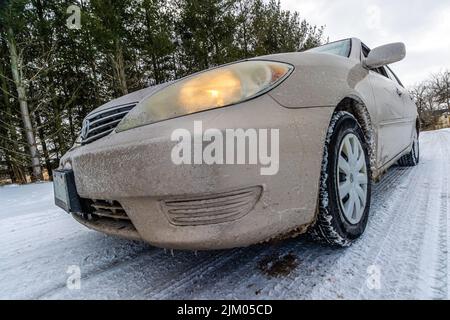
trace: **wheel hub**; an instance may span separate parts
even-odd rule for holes
[[[338,191],[341,208],[344,216],[350,224],[355,224],[359,223],[363,216],[365,210],[367,197],[368,174],[366,164],[366,156],[360,141],[356,135],[352,134],[347,134],[341,142],[338,161]]]

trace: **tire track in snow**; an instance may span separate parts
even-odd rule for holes
[[[382,274],[386,274],[385,254],[385,249],[388,248],[398,234],[396,228],[404,218],[407,207],[411,204],[409,192],[405,187],[392,189],[390,185],[381,185],[380,189],[387,189],[378,194],[374,193],[374,199],[372,203],[371,215],[365,235],[349,249],[343,253],[337,264],[335,265],[336,271],[333,275],[334,281],[327,282],[323,287],[319,286],[315,291],[313,297],[318,298],[324,296],[327,298],[362,298],[366,293],[366,282],[368,277],[367,268],[370,266],[380,267]],[[408,170],[403,170],[396,168],[399,179],[392,181],[399,184],[407,180],[414,179],[418,172]],[[406,201],[399,201],[402,199]]]
[[[410,253],[409,266],[406,280],[403,281],[402,290],[396,294],[404,297],[407,293],[409,298],[439,299],[443,299],[447,298],[447,278],[446,274],[447,264],[446,244],[447,240],[446,235],[447,222],[442,221],[445,215],[445,221],[447,213],[443,211],[442,190],[445,184],[445,178],[448,173],[446,162],[448,155],[445,151],[445,146],[441,132],[432,136],[431,144],[441,147],[435,150],[430,158],[430,152],[424,154],[426,170],[424,170],[422,188],[418,190],[421,200],[418,204],[418,211],[414,216],[416,228],[413,233],[411,244],[408,248]],[[445,270],[444,274],[440,271],[443,267]]]
[[[214,272],[233,258],[242,253],[243,249],[235,249],[230,252],[221,254],[218,258],[215,256],[210,259],[208,259],[199,264],[196,263],[191,269],[186,270],[180,274],[174,279],[161,286],[159,286],[154,290],[152,292],[144,291],[143,294],[146,298],[157,299],[168,299],[173,293],[178,292],[193,284],[194,282],[202,277],[208,276],[210,273]]]
[[[310,298],[361,298],[371,293],[366,290],[367,272],[367,267],[373,265],[381,267],[382,276],[396,271],[393,266],[389,264],[389,259],[404,257],[404,253],[400,250],[393,250],[400,239],[398,229],[408,225],[404,223],[408,218],[406,213],[413,203],[414,195],[411,191],[418,185],[418,176],[421,172],[414,168],[401,168],[393,167],[391,175],[384,176],[378,184],[374,185],[371,215],[365,235],[356,243],[345,251],[334,266],[335,271],[331,274],[329,281],[320,283],[314,290]],[[395,285],[395,277],[389,277],[390,286]],[[388,295],[390,290],[384,290],[383,294]]]
[[[398,278],[397,285],[392,286],[392,298],[435,298],[436,291],[433,286],[436,280],[436,271],[438,267],[439,249],[439,234],[442,227],[440,223],[441,203],[440,190],[442,186],[443,168],[444,163],[440,153],[430,153],[429,145],[440,145],[441,141],[439,135],[434,135],[424,150],[421,164],[416,169],[421,173],[418,177],[419,186],[410,187],[411,193],[416,195],[411,206],[408,207],[408,219],[398,224],[398,239],[392,243],[403,243],[402,251],[408,255],[391,254],[390,265],[394,260],[399,269],[392,269],[393,274]]]
[[[82,276],[80,280],[82,283],[90,281],[95,277],[105,272],[110,272],[114,270],[118,269],[122,267],[127,263],[137,258],[143,254],[147,249],[143,248],[116,260],[112,260],[107,263],[97,266],[87,271],[83,270],[81,276]],[[44,299],[53,296],[57,295],[58,292],[68,290],[65,281],[63,281],[50,288],[46,288],[46,289],[34,295],[33,299]],[[158,253],[153,253],[154,256]],[[82,269],[87,269],[86,267]]]
[[[261,245],[257,248],[246,249],[246,258],[233,261],[217,272],[212,279],[203,279],[202,287],[192,291],[195,295],[202,299],[218,299],[222,298],[233,299],[279,298],[279,292],[283,290],[282,287],[292,280],[297,274],[302,273],[302,278],[306,281],[315,281],[311,274],[317,270],[316,265],[318,260],[327,252],[331,255],[337,255],[336,251],[329,248],[321,247],[324,251],[317,251],[318,244],[312,244],[303,237],[284,241],[282,243]],[[262,273],[259,269],[259,264],[263,257],[282,256],[291,253],[297,256],[297,262],[299,266],[287,276],[283,278],[272,278]],[[176,297],[187,297],[187,293],[180,294]],[[301,268],[304,264],[308,268]]]
[[[106,266],[96,272],[92,270],[88,275],[82,277],[82,289],[89,291],[87,297],[98,299],[116,299],[125,295],[130,299],[145,299],[166,298],[171,294],[188,286],[196,279],[208,274],[233,257],[239,254],[242,249],[216,252],[202,252],[197,255],[190,251],[177,251],[173,257],[161,248],[151,255],[145,253],[137,255],[132,259],[115,263],[110,269]],[[86,297],[80,292],[67,290],[62,287],[51,293],[50,298],[56,297],[75,298]],[[123,285],[130,282],[133,286]],[[108,294],[100,294],[106,290]]]
[[[372,264],[380,267],[382,272],[382,291],[370,290],[364,283],[361,288],[361,297],[368,298],[379,298],[379,297],[395,299],[400,296],[407,298],[414,297],[418,280],[419,270],[425,237],[425,231],[428,229],[424,227],[432,217],[427,217],[427,212],[434,203],[429,191],[430,179],[429,171],[433,173],[436,171],[430,169],[430,165],[427,165],[428,159],[424,156],[423,163],[416,167],[409,169],[415,172],[402,187],[408,189],[408,195],[397,199],[400,203],[390,211],[399,212],[397,220],[389,227],[390,235],[384,239],[384,242],[376,258],[372,260]],[[434,168],[437,162],[431,162]],[[427,148],[424,148],[425,154],[427,154]],[[433,224],[431,220],[431,226],[435,225]]]
[[[200,257],[195,257],[193,252],[185,251],[173,256],[163,249],[153,248],[154,250],[150,252],[142,252],[131,259],[122,260],[114,264],[110,267],[105,266],[96,272],[92,270],[87,277],[83,277],[82,282],[82,287],[90,292],[87,297],[97,299],[114,299],[119,298],[126,294],[127,298],[132,299],[139,299],[148,298],[155,292],[157,292],[169,283],[173,282],[174,277],[181,280],[185,277],[189,278],[194,274],[196,269],[200,269],[221,255],[230,254],[230,252],[225,251],[218,254],[209,252],[200,255]],[[79,298],[84,296],[79,292],[71,292],[62,287],[63,291],[62,295],[67,298]],[[51,296],[59,296],[57,292]],[[101,292],[107,292],[107,294],[101,294]],[[100,288],[97,284],[101,284]],[[130,282],[132,286],[128,285]]]
[[[449,299],[448,292],[448,230],[447,232],[448,224],[448,206],[447,202],[448,196],[448,180],[446,177],[444,180],[444,185],[441,196],[441,210],[439,222],[440,226],[439,235],[439,248],[438,265],[436,271],[436,281],[434,287],[438,294],[433,298],[438,299]]]
[[[442,132],[440,135],[443,141],[442,144],[444,153],[443,156],[443,163],[444,167],[441,172],[443,179],[440,196],[441,197],[439,223],[439,229],[438,262],[435,274],[435,283],[434,288],[437,293],[434,298],[443,300],[449,298],[448,285],[448,224],[449,215],[448,198],[449,200],[448,176],[450,172],[449,168],[450,164],[450,150],[449,145],[450,143],[449,134]]]
[[[218,299],[225,298],[232,299],[247,298],[251,297],[256,298],[255,291],[260,290],[258,286],[255,287],[255,283],[260,284],[259,279],[261,276],[257,268],[259,262],[263,256],[268,256],[274,253],[281,254],[287,250],[293,250],[292,239],[279,244],[262,244],[243,249],[242,253],[238,256],[230,260],[227,264],[223,264],[217,269],[209,273],[209,278],[202,277],[201,287],[197,286],[188,288],[188,290],[176,293],[173,297],[177,299],[187,299],[193,295],[201,299]]]
[[[449,293],[448,270],[450,264],[448,252],[450,219],[449,213],[450,129],[421,134],[422,162],[418,167],[408,169],[393,167],[372,190],[372,209],[366,234],[349,249],[333,249],[309,242],[303,237],[274,244],[257,245],[249,248],[215,252],[199,252],[198,257],[191,252],[177,251],[174,257],[161,250],[140,244],[132,244],[110,237],[100,236],[82,229],[77,230],[70,219],[56,217],[55,211],[49,205],[49,210],[28,214],[15,207],[13,211],[21,213],[16,219],[4,218],[0,226],[0,241],[9,244],[2,253],[0,264],[0,284],[3,297],[116,299],[117,298],[154,299],[177,298],[191,299],[226,298],[260,299],[273,298],[309,299],[350,298],[424,298],[446,299]],[[258,271],[258,264],[263,256],[291,254],[297,255],[298,265],[287,277],[270,278]],[[65,265],[79,262],[82,269],[81,291],[70,291],[65,286]],[[377,264],[381,269],[381,290],[369,290],[366,285],[368,265]],[[23,211],[32,208],[28,202]],[[30,185],[25,192],[35,189]]]

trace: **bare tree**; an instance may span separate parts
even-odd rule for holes
[[[433,128],[436,124],[443,113],[450,111],[450,71],[446,70],[436,74],[432,74],[429,79],[422,82],[413,87],[411,91],[411,94],[417,106],[419,114],[423,127],[428,128]]]
[[[432,75],[431,83],[431,87],[437,103],[441,106],[446,108],[450,112],[450,71],[445,69],[445,71]]]

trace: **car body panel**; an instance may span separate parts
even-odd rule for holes
[[[379,166],[384,164],[395,157],[402,151],[409,146],[410,142],[409,131],[406,127],[410,126],[410,122],[404,118],[406,107],[402,97],[398,95],[397,90],[400,90],[396,84],[391,80],[382,75],[370,70],[369,78],[374,91],[377,114],[378,134],[378,152]]]
[[[74,171],[78,194],[84,198],[117,200],[123,206],[142,238],[153,245],[164,247],[197,249],[226,248],[245,246],[284,234],[315,221],[319,177],[321,170],[321,161],[326,132],[334,108],[311,108],[300,110],[283,108],[267,94],[245,103],[179,118],[114,134],[73,151],[64,157],[63,162],[69,161]],[[215,165],[175,166],[170,159],[171,150],[176,143],[170,140],[171,131],[181,128],[193,131],[193,122],[202,120],[204,125],[203,131],[209,128],[225,129],[236,128],[278,128],[280,132],[280,170],[276,176],[262,176],[259,172],[260,167],[253,165]],[[260,185],[263,189],[261,198],[251,212],[239,220],[214,225],[177,227],[169,223],[161,209],[161,201],[176,196],[196,196],[219,193]]]

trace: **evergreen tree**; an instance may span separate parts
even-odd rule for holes
[[[25,183],[27,175],[36,180],[41,179],[41,165],[50,176],[53,168],[57,167],[61,156],[70,148],[77,137],[84,118],[94,109],[112,99],[145,87],[177,79],[191,73],[226,63],[260,55],[300,50],[321,44],[323,29],[310,25],[299,17],[298,13],[283,10],[279,2],[256,0],[122,0],[8,0],[0,3],[0,182],[5,175],[17,183]],[[67,27],[68,7],[76,4],[81,10],[81,29]]]

